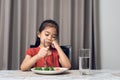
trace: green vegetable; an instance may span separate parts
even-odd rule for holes
[[[43,67],[45,68],[39,67],[35,67],[35,70],[39,70],[50,71],[54,71],[55,70],[54,67]]]
[[[49,67],[50,72],[51,71],[54,71],[54,68],[53,67]]]
[[[40,67],[35,67],[35,70],[42,70],[42,68]]]
[[[49,71],[49,67],[45,67],[44,69],[45,71]]]

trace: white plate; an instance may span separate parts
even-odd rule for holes
[[[32,68],[31,71],[35,73],[44,74],[59,74],[64,72],[68,70],[68,68],[55,67],[54,68],[55,70],[54,71],[50,71],[40,70],[35,70],[35,68]]]

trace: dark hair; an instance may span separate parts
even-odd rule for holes
[[[57,35],[57,39],[59,36],[59,26],[56,21],[52,20],[44,20],[41,24],[39,28],[39,32],[42,32],[47,26],[54,27],[56,29],[57,33],[56,37]],[[30,47],[38,47],[40,44],[40,38],[38,36],[35,43],[35,45],[31,45]]]

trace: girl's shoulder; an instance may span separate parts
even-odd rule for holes
[[[38,53],[38,52],[40,48],[41,47],[36,47],[32,48],[28,48],[26,51],[26,54],[32,56],[33,56]]]

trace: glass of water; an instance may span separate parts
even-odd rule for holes
[[[90,74],[91,66],[91,49],[81,49],[79,52],[79,70],[82,75],[85,75]]]

